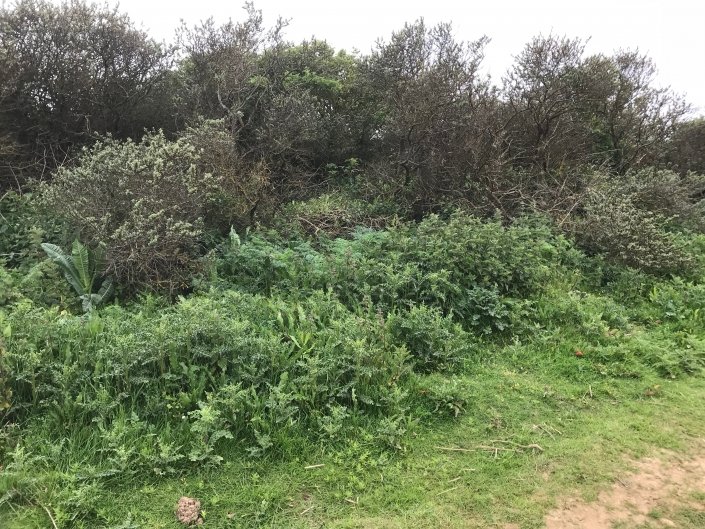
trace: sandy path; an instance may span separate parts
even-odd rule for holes
[[[702,495],[705,491],[705,446],[701,446],[701,450],[696,454],[684,456],[664,451],[658,458],[649,458],[636,461],[634,472],[620,477],[611,488],[600,493],[596,501],[588,502],[578,499],[571,499],[563,501],[560,507],[548,513],[545,519],[546,529],[612,529],[616,524],[620,527],[637,527],[648,522],[661,527],[676,527],[675,523],[666,517],[655,519],[648,514],[655,509],[667,511],[682,508],[687,508],[705,511],[705,502]]]

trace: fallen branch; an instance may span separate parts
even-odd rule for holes
[[[38,505],[44,509],[51,521],[52,525],[54,529],[58,529],[58,527],[49,509],[44,505],[40,503],[36,502],[37,504]]]
[[[523,445],[512,441],[504,440],[490,440],[491,445],[477,445],[472,448],[450,447],[435,447],[440,450],[454,452],[466,452],[485,451],[494,452],[495,457],[497,457],[499,452],[509,452],[522,453],[528,450],[541,452],[545,451],[539,444],[531,444]],[[497,443],[511,445],[509,446],[496,446]]]
[[[536,444],[532,444],[524,445],[507,440],[494,440],[489,443],[505,443],[513,446],[517,448],[526,450],[530,449],[540,451],[538,452],[543,452],[544,450],[540,445]]]
[[[460,487],[456,486],[442,491],[438,493],[437,492],[437,496],[439,496],[446,493],[453,491],[459,488]]]

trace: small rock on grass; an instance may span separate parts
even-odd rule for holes
[[[194,498],[184,497],[179,499],[176,509],[176,516],[178,521],[186,525],[201,525],[204,521],[201,515],[201,505],[200,501]]]

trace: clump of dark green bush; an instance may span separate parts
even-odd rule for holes
[[[608,262],[641,270],[654,275],[679,275],[693,277],[702,273],[701,253],[691,247],[696,240],[692,234],[702,232],[705,226],[702,221],[705,210],[705,177],[693,174],[682,176],[671,171],[648,168],[621,175],[598,175],[589,187],[579,213],[569,225],[578,244],[591,254],[603,256]]]
[[[0,261],[0,307],[11,305],[22,300],[29,300],[40,306],[46,307],[57,306],[68,309],[73,309],[78,305],[76,297],[70,290],[58,267],[50,261],[44,260],[21,269],[5,267]]]
[[[446,219],[433,215],[416,224],[399,224],[384,231],[360,230],[350,239],[338,238],[314,249],[308,242],[268,240],[256,237],[228,246],[219,266],[221,278],[242,287],[267,292],[274,288],[289,292],[306,292],[331,289],[348,308],[355,309],[369,303],[384,314],[399,308],[406,310],[420,304],[436,307],[444,315],[450,315],[467,329],[487,334],[507,331],[526,310],[525,299],[542,290],[547,281],[575,259],[568,241],[553,232],[545,222],[527,222],[506,226],[498,222],[486,222],[458,211]]]
[[[13,192],[8,192],[0,195],[0,258],[9,268],[27,268],[44,259],[45,255],[39,246],[41,242],[51,239],[61,242],[66,238],[65,232],[67,228],[55,218],[49,215],[41,206],[33,193],[20,194]]]
[[[408,310],[398,310],[389,315],[387,323],[391,338],[397,343],[404,344],[413,358],[415,367],[418,371],[427,372],[446,370],[458,365],[464,360],[472,357],[475,349],[474,339],[469,333],[465,332],[459,324],[453,321],[452,316],[443,316],[438,308],[421,305],[412,307]]]
[[[222,246],[222,256],[217,262],[217,282],[224,288],[233,287],[250,292],[270,294],[274,289],[292,295],[296,293],[305,295],[316,290],[326,290],[327,280],[327,255],[308,241],[300,238],[285,240],[276,232],[272,231],[256,234],[247,233],[242,238],[232,231],[228,240]]]
[[[655,274],[679,274],[691,275],[696,274],[700,264],[687,247],[688,239],[667,229],[668,219],[661,214],[637,207],[631,198],[600,193],[594,193],[585,206],[585,215],[577,223],[575,229],[576,237],[581,246],[590,252],[603,255],[612,262],[642,270]]]
[[[611,178],[603,185],[613,195],[628,196],[635,207],[658,214],[670,219],[673,224],[697,231],[705,231],[705,176],[692,173],[681,175],[669,170],[659,170],[655,168],[646,168],[641,170],[629,172],[625,175]]]
[[[339,405],[364,416],[394,415],[404,412],[403,382],[409,370],[405,345],[388,338],[384,323],[352,314],[332,296],[318,293],[301,303],[232,292],[185,300],[160,312],[131,311],[115,306],[105,308],[100,316],[78,317],[22,302],[3,318],[0,327],[6,330],[3,372],[9,372],[13,403],[5,419],[41,429],[49,437],[75,436],[90,428],[99,428],[101,440],[120,439],[120,435],[147,436],[137,445],[143,448],[122,462],[112,460],[124,456],[123,449],[135,450],[124,440],[103,448],[98,457],[102,462],[135,468],[161,468],[178,463],[158,461],[166,446],[180,446],[178,454],[186,460],[210,461],[220,440],[233,437],[258,453],[277,446],[289,431],[308,426],[309,419]]]

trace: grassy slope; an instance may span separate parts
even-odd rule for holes
[[[469,366],[465,375],[473,384],[473,395],[466,414],[454,421],[418,424],[404,454],[383,456],[359,439],[335,448],[313,447],[295,438],[283,460],[251,462],[233,455],[223,468],[145,485],[117,484],[114,496],[100,498],[101,513],[118,524],[129,518],[133,521],[120,527],[177,527],[172,508],[180,495],[198,496],[204,504],[206,527],[415,527],[502,527],[504,523],[515,523],[524,528],[540,527],[545,513],[559,497],[576,493],[589,498],[629,465],[625,456],[639,457],[661,447],[685,452],[694,438],[705,435],[705,380],[699,377],[673,381],[645,374],[638,378],[597,377],[590,368],[590,352],[583,358],[547,356],[538,364],[531,361],[531,353],[538,354],[534,346],[510,346],[482,365]],[[520,444],[538,443],[544,452],[471,452],[445,452],[437,447],[471,447],[489,444],[494,440],[511,440]],[[47,517],[40,508],[5,513],[4,528],[47,527]],[[699,514],[685,512],[682,527],[688,527],[689,519]],[[326,465],[315,469],[304,469],[313,463]],[[573,369],[577,376],[560,375]]]

